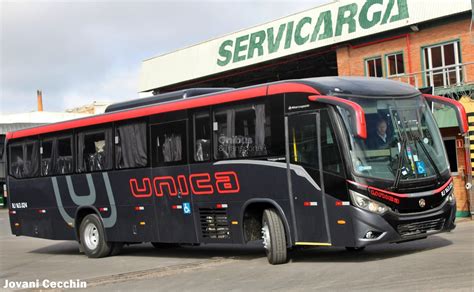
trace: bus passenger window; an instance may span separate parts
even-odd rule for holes
[[[10,172],[14,177],[18,178],[33,177],[39,175],[39,151],[38,142],[27,142],[16,145],[10,147]]]
[[[19,145],[14,145],[10,146],[10,174],[15,177],[19,178],[23,177],[23,169],[24,165],[23,154],[23,145],[21,144]]]
[[[26,158],[24,164],[24,173],[25,177],[34,177],[39,175],[39,151],[38,142],[33,142],[29,143],[26,143]]]
[[[42,140],[41,143],[40,153],[41,155],[41,174],[44,176],[50,175],[52,174],[53,164],[52,154],[53,148],[53,140],[48,140],[46,141]]]
[[[90,132],[82,132],[78,134],[78,171],[83,172],[87,172],[107,170],[112,168],[112,133],[111,129],[106,129],[106,130]]]
[[[265,142],[266,138],[266,134],[270,129],[268,124],[270,120],[266,119],[264,103],[239,106],[235,106],[220,110],[215,111],[214,116],[214,151],[216,159],[224,159],[239,158],[263,156],[267,155],[267,148]]]
[[[153,165],[175,165],[187,163],[186,142],[186,121],[176,121],[178,122],[173,122],[154,125],[151,128],[152,149],[153,161]]]
[[[129,168],[143,167],[147,165],[147,143],[146,122],[133,122],[116,126],[115,137],[115,159],[116,167],[120,169]]]
[[[72,137],[65,137],[57,139],[57,150],[58,156],[57,161],[55,165],[55,169],[54,174],[67,174],[72,173],[73,169],[72,145]]]
[[[210,119],[209,112],[203,112],[201,113],[194,114],[194,125],[193,123],[194,131],[194,161],[210,161],[210,152],[211,148],[210,141],[211,136],[210,129]]]

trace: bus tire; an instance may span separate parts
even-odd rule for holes
[[[263,214],[262,221],[262,235],[263,243],[265,250],[269,263],[274,265],[286,263],[288,258],[285,229],[282,220],[278,214],[274,209],[265,209]]]
[[[80,235],[81,245],[84,252],[89,258],[99,258],[108,256],[111,252],[112,248],[112,243],[107,242],[105,239],[105,232],[101,221],[99,217],[95,214],[90,214],[85,216],[80,225]]]

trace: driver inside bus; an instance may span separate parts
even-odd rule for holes
[[[379,118],[376,124],[375,133],[370,136],[368,140],[368,145],[367,145],[369,149],[384,149],[389,147],[392,141],[392,140],[387,131],[388,126],[386,120],[382,119],[384,118]]]

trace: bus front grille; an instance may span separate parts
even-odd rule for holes
[[[397,228],[398,233],[403,237],[408,237],[429,232],[440,231],[443,227],[445,220],[444,218],[439,218],[437,219],[436,219],[424,221],[398,225]]]
[[[230,230],[228,221],[227,212],[225,209],[207,208],[199,208],[200,216],[201,231],[203,238],[220,239],[230,239]]]

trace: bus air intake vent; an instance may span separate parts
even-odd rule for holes
[[[397,229],[399,234],[403,237],[408,237],[426,233],[433,232],[441,230],[444,224],[445,220],[444,218],[437,218],[439,219],[435,219],[426,221],[398,225]]]
[[[201,231],[203,238],[220,239],[230,239],[230,231],[226,209],[206,208],[199,208],[200,216]]]

